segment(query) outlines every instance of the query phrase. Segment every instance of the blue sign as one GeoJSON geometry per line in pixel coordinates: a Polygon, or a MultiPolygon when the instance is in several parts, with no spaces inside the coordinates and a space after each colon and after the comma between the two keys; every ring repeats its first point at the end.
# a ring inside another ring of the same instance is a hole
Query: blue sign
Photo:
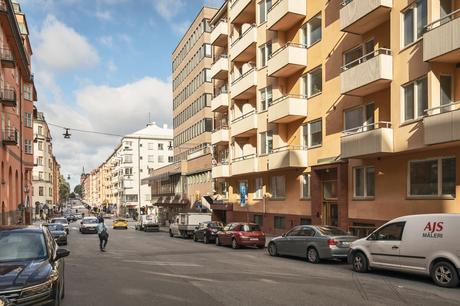
{"type": "Polygon", "coordinates": [[[246,199],[247,193],[247,189],[245,184],[240,184],[240,206],[243,207],[246,205],[246,199]]]}

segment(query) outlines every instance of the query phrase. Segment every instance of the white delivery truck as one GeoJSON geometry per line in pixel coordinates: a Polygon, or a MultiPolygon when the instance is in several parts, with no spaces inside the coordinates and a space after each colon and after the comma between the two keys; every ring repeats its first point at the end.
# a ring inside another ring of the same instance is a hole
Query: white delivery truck
{"type": "Polygon", "coordinates": [[[211,213],[204,213],[190,212],[188,213],[180,213],[175,217],[174,222],[170,224],[169,231],[170,237],[179,236],[186,238],[192,238],[195,229],[201,222],[211,221],[211,213]]]}
{"type": "Polygon", "coordinates": [[[152,214],[148,215],[141,215],[139,220],[135,227],[136,230],[145,231],[145,232],[152,231],[159,232],[160,228],[157,216],[158,215],[152,214]]]}
{"type": "Polygon", "coordinates": [[[459,238],[460,228],[460,214],[424,214],[422,215],[414,215],[397,218],[383,225],[367,237],[356,241],[351,244],[349,257],[353,270],[357,272],[365,272],[373,268],[394,270],[431,276],[435,284],[444,287],[455,287],[459,285],[460,262],[460,242],[459,238]]]}

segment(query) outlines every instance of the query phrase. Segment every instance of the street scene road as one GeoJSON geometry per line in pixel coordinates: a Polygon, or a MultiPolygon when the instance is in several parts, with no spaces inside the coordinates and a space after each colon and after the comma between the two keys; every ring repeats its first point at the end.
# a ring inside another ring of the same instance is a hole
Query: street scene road
{"type": "Polygon", "coordinates": [[[105,253],[99,251],[97,235],[79,234],[77,223],[71,223],[68,248],[72,253],[66,260],[66,295],[62,305],[245,305],[448,305],[460,305],[460,290],[439,288],[433,285],[431,279],[407,274],[374,271],[367,274],[357,274],[352,271],[350,266],[341,262],[323,262],[317,265],[309,264],[304,260],[281,257],[270,257],[266,250],[250,249],[233,249],[212,244],[207,245],[179,238],[170,238],[167,232],[149,233],[135,231],[132,221],[128,230],[111,230],[111,220],[106,220],[109,229],[109,242],[105,253]]]}

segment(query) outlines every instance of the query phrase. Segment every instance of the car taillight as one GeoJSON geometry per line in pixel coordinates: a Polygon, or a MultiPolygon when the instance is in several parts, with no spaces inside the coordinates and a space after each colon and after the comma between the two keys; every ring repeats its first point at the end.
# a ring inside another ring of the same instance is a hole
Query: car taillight
{"type": "Polygon", "coordinates": [[[328,246],[336,246],[338,243],[339,242],[334,239],[329,239],[328,242],[328,246]]]}

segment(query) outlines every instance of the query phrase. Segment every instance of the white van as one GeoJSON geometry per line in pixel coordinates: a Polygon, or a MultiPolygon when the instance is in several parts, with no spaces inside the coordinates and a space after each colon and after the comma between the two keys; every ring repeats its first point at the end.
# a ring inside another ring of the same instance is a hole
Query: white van
{"type": "Polygon", "coordinates": [[[408,216],[397,218],[380,227],[367,237],[356,241],[351,244],[349,256],[349,260],[355,272],[366,272],[371,268],[387,269],[429,275],[437,285],[444,287],[455,287],[459,285],[460,263],[460,214],[426,214],[408,216]]]}

